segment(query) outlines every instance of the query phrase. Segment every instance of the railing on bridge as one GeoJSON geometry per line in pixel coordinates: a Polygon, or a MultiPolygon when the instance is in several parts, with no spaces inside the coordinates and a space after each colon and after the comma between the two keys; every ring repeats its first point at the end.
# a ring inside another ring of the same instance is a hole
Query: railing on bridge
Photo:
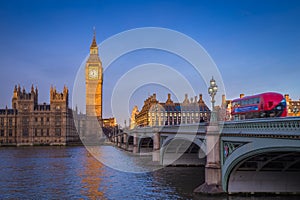
{"type": "MultiPolygon", "coordinates": [[[[233,121],[219,122],[220,131],[222,135],[235,134],[252,134],[257,135],[255,134],[261,135],[265,134],[272,135],[283,135],[281,136],[287,135],[292,137],[293,135],[298,136],[300,132],[300,117],[287,117],[285,118],[266,118],[243,120],[237,121],[233,121]]],[[[197,131],[197,134],[205,134],[207,131],[207,126],[209,126],[209,123],[201,123],[199,124],[185,124],[170,126],[159,126],[137,127],[133,129],[124,129],[120,134],[128,133],[129,134],[133,133],[133,132],[142,134],[143,133],[153,133],[157,132],[166,133],[189,133],[197,131]]]]}
{"type": "Polygon", "coordinates": [[[295,137],[299,138],[300,128],[300,117],[288,117],[284,118],[272,118],[260,119],[256,119],[237,121],[231,121],[225,122],[222,130],[221,131],[223,135],[234,134],[241,134],[239,135],[245,134],[250,135],[248,134],[259,135],[266,135],[270,136],[271,135],[285,137],[283,136],[295,137]]]}
{"type": "Polygon", "coordinates": [[[141,127],[137,127],[133,129],[129,129],[123,130],[124,131],[120,134],[127,133],[129,134],[134,133],[158,133],[156,132],[165,133],[190,133],[205,134],[207,130],[207,123],[200,123],[198,124],[189,124],[173,125],[153,126],[141,127]]]}

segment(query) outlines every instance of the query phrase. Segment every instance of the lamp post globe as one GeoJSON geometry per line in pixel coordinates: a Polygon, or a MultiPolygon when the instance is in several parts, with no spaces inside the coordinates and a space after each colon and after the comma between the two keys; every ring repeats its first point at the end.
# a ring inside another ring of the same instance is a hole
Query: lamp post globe
{"type": "Polygon", "coordinates": [[[217,86],[216,82],[212,76],[212,79],[210,81],[210,85],[208,89],[208,93],[211,97],[212,108],[211,115],[212,113],[211,120],[213,122],[217,121],[216,117],[215,108],[214,109],[215,105],[214,106],[215,102],[215,96],[218,90],[218,86],[217,86]]]}
{"type": "Polygon", "coordinates": [[[298,116],[297,115],[299,111],[299,110],[295,105],[293,109],[294,110],[292,110],[294,114],[294,116],[298,116]]]}

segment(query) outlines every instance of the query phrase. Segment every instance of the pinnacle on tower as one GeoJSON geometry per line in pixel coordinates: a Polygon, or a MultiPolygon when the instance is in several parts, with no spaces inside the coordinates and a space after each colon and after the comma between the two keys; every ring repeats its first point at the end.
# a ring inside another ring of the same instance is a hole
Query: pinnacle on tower
{"type": "Polygon", "coordinates": [[[31,93],[34,93],[34,87],[32,83],[31,89],[31,93]]]}
{"type": "Polygon", "coordinates": [[[182,104],[184,104],[185,105],[190,103],[189,99],[188,98],[188,94],[185,94],[185,98],[182,104]]]}
{"type": "Polygon", "coordinates": [[[97,47],[96,38],[96,34],[95,27],[92,29],[94,30],[93,41],[92,40],[91,48],[96,47],[97,47]]]}

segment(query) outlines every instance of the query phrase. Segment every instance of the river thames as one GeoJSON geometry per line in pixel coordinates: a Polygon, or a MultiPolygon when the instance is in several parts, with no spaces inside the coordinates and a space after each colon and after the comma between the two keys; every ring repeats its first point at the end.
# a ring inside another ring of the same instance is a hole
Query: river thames
{"type": "MultiPolygon", "coordinates": [[[[167,167],[156,171],[145,173],[127,173],[112,169],[104,165],[93,157],[83,146],[77,146],[74,147],[0,147],[0,154],[1,161],[0,166],[0,199],[204,199],[202,200],[245,199],[259,200],[266,199],[299,199],[295,196],[271,197],[252,197],[230,196],[220,196],[216,197],[212,196],[195,195],[192,191],[204,181],[204,167],[167,167]]],[[[119,150],[111,146],[105,146],[100,148],[105,155],[114,154],[126,155],[119,150]]]]}

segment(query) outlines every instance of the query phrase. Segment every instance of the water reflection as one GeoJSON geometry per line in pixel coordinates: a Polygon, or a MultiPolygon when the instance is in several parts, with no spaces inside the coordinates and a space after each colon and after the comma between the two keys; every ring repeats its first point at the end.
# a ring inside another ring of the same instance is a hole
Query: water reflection
{"type": "Polygon", "coordinates": [[[204,167],[167,167],[160,170],[151,173],[155,179],[157,183],[157,186],[163,186],[173,188],[176,192],[174,193],[180,194],[181,197],[186,197],[184,198],[188,199],[193,197],[193,190],[197,187],[202,183],[204,182],[204,167]]]}
{"type": "Polygon", "coordinates": [[[156,170],[162,168],[162,166],[157,163],[152,161],[152,155],[151,153],[145,154],[133,154],[129,152],[119,149],[116,148],[112,146],[101,146],[99,147],[87,147],[87,149],[97,160],[101,162],[106,166],[107,166],[118,171],[134,173],[142,173],[156,170]],[[106,153],[99,154],[99,152],[104,152],[106,153]]]}
{"type": "MultiPolygon", "coordinates": [[[[274,196],[251,197],[229,196],[211,196],[195,195],[191,192],[204,181],[204,168],[199,167],[185,168],[170,167],[161,169],[157,171],[145,173],[129,173],[117,171],[107,167],[99,162],[83,147],[33,147],[19,148],[0,148],[0,199],[128,199],[132,200],[149,199],[190,199],[213,200],[277,200],[286,199],[295,200],[299,197],[291,196],[286,196],[282,197],[274,196]]],[[[106,157],[107,160],[110,155],[114,155],[119,154],[119,157],[123,156],[122,160],[127,160],[126,154],[120,153],[113,148],[102,147],[94,149],[99,157],[106,157]]],[[[129,166],[139,169],[139,165],[132,160],[129,166]]]]}
{"type": "MultiPolygon", "coordinates": [[[[82,160],[81,160],[83,167],[82,171],[80,171],[79,175],[81,178],[82,187],[81,192],[82,195],[87,197],[90,199],[96,199],[100,198],[103,199],[103,196],[105,192],[105,188],[102,188],[102,190],[98,190],[102,180],[101,178],[103,175],[103,164],[97,160],[87,151],[85,151],[85,153],[82,160]]],[[[98,155],[96,156],[101,156],[99,151],[95,153],[98,155]]]]}
{"type": "Polygon", "coordinates": [[[84,188],[82,194],[92,199],[165,199],[163,198],[172,199],[191,199],[193,189],[198,186],[203,179],[203,170],[196,168],[174,168],[174,167],[163,169],[157,171],[145,173],[140,172],[140,162],[134,162],[131,157],[127,157],[124,152],[120,152],[112,147],[104,146],[102,147],[98,147],[90,148],[83,161],[83,170],[80,175],[84,184],[84,188]],[[125,161],[127,159],[126,165],[131,167],[130,171],[136,171],[140,173],[130,173],[114,170],[100,163],[97,159],[107,159],[111,155],[111,163],[114,162],[119,165],[121,160],[116,160],[116,158],[122,156],[121,161],[125,161]],[[181,179],[186,179],[192,175],[195,178],[189,181],[181,179]],[[133,161],[128,165],[128,160],[133,161]],[[93,155],[98,158],[94,160],[93,155]]]}

